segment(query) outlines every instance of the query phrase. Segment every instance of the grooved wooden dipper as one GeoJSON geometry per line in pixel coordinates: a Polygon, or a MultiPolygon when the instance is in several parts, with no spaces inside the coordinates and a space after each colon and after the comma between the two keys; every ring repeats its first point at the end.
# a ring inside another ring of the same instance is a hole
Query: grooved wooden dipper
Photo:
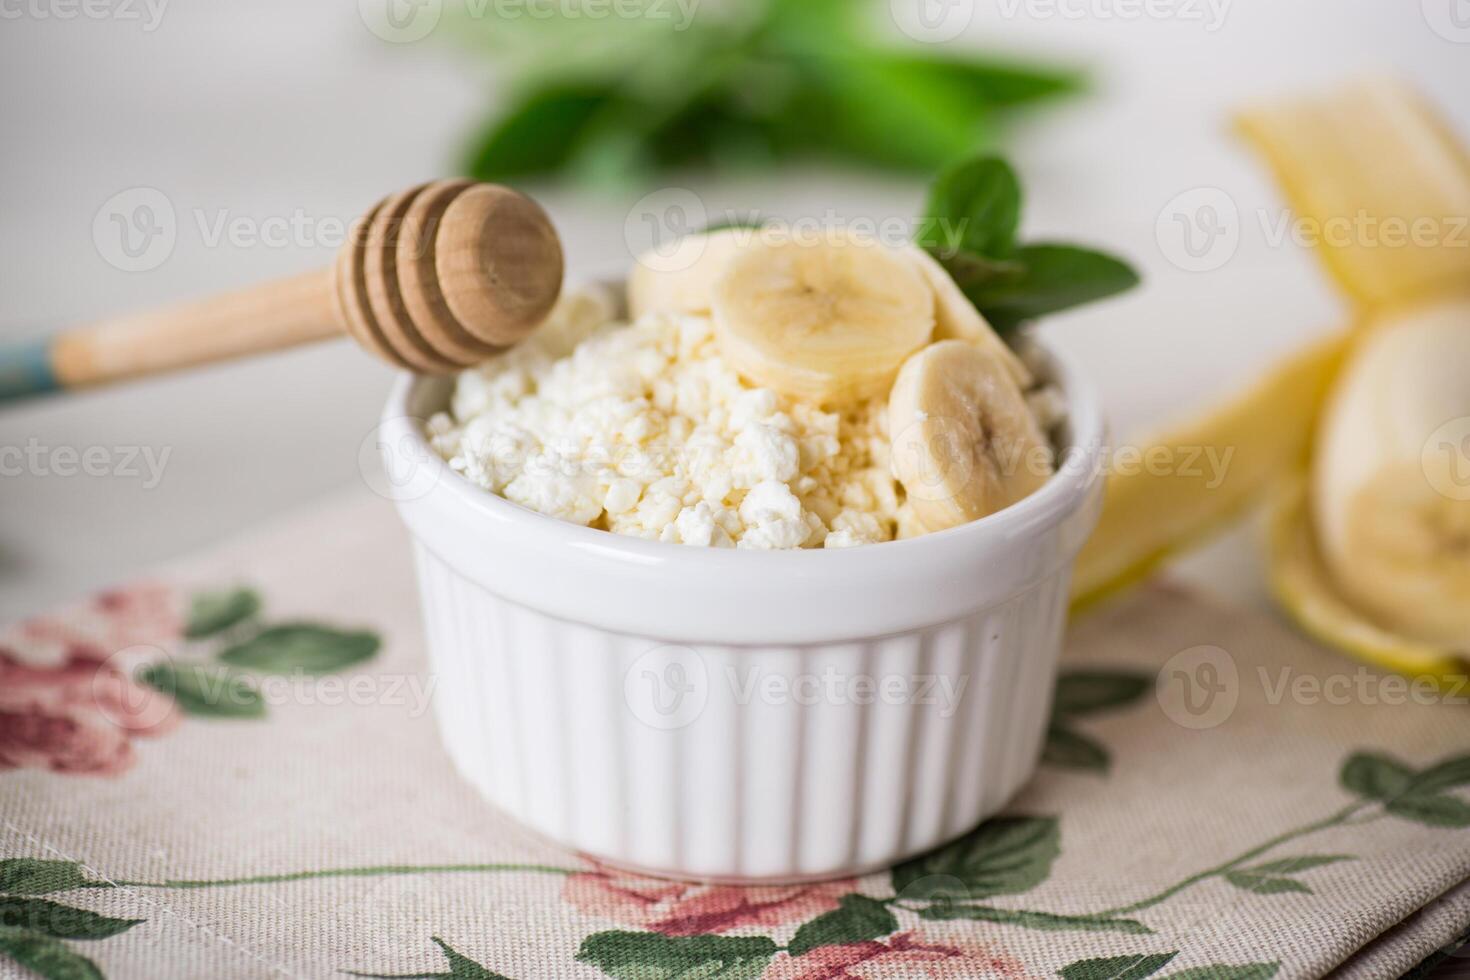
{"type": "Polygon", "coordinates": [[[0,400],[49,390],[91,386],[277,349],[348,333],[361,345],[397,367],[428,374],[447,374],[478,363],[523,340],[546,317],[560,292],[564,260],[558,236],[545,212],[531,199],[503,186],[445,179],[387,197],[358,221],[332,268],[166,309],[106,320],[63,332],[45,342],[11,351],[0,350],[0,400]]]}

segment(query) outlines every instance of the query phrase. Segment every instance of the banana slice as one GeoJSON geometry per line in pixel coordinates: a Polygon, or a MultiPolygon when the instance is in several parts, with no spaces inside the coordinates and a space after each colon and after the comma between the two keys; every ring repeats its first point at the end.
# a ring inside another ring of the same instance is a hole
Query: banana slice
{"type": "Polygon", "coordinates": [[[1410,638],[1470,651],[1470,299],[1422,308],[1381,322],[1362,338],[1335,386],[1321,424],[1312,475],[1312,513],[1324,561],[1341,592],[1386,626],[1410,638]]]}
{"type": "Polygon", "coordinates": [[[914,264],[900,252],[872,241],[830,234],[818,242],[790,239],[753,242],[732,259],[714,289],[714,318],[723,357],[751,382],[812,403],[838,404],[883,394],[906,357],[928,341],[934,329],[934,295],[914,264]]]}
{"type": "Polygon", "coordinates": [[[711,313],[715,284],[736,255],[758,239],[760,230],[752,228],[728,228],[711,232],[687,235],[676,241],[671,250],[652,249],[640,255],[628,277],[629,315],[635,320],[652,311],[699,315],[711,313]]]}
{"type": "Polygon", "coordinates": [[[904,250],[916,263],[935,295],[935,340],[956,339],[972,342],[1000,358],[1015,381],[1024,390],[1032,386],[1033,379],[1030,371],[969,300],[941,263],[921,247],[909,244],[904,250]]]}
{"type": "Polygon", "coordinates": [[[893,434],[892,463],[916,518],[931,532],[974,521],[1024,498],[1044,484],[1053,472],[1053,454],[1002,358],[970,342],[945,339],[911,356],[904,364],[889,396],[889,427],[893,434]]]}

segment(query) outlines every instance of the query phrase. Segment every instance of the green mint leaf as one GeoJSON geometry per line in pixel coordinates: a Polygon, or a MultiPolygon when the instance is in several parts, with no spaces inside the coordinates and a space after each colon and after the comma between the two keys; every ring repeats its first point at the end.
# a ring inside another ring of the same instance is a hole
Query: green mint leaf
{"type": "Polygon", "coordinates": [[[238,589],[226,592],[200,594],[192,597],[185,632],[187,639],[198,639],[221,632],[255,615],[261,607],[261,600],[257,593],[248,589],[238,589]]]}
{"type": "Polygon", "coordinates": [[[574,158],[593,120],[613,102],[611,94],[601,88],[557,85],[532,91],[515,102],[490,125],[470,150],[465,166],[467,174],[479,180],[496,181],[554,174],[574,158]]]}
{"type": "Polygon", "coordinates": [[[16,928],[0,927],[0,952],[47,980],[104,980],[103,974],[92,961],[77,953],[55,938],[16,928]]]}
{"type": "Polygon", "coordinates": [[[797,77],[792,95],[782,107],[777,124],[778,145],[803,152],[841,155],[880,167],[931,172],[986,141],[991,131],[986,108],[883,55],[857,50],[806,58],[791,66],[797,77]]]}
{"type": "Polygon", "coordinates": [[[1060,851],[1060,835],[1056,818],[1016,816],[992,819],[962,838],[930,853],[896,866],[891,872],[894,891],[907,900],[944,898],[970,900],[1026,892],[1046,879],[1060,851]]]}
{"type": "Polygon", "coordinates": [[[788,945],[790,956],[799,956],[817,947],[861,942],[886,936],[898,930],[899,925],[895,917],[882,902],[857,894],[842,896],[839,908],[828,912],[802,925],[788,945]]]}
{"type": "Polygon", "coordinates": [[[150,686],[172,697],[181,710],[190,716],[225,719],[258,719],[267,715],[263,697],[250,681],[221,668],[207,665],[162,662],[145,668],[138,678],[150,686]]]}
{"type": "Polygon", "coordinates": [[[1090,959],[1075,962],[1062,969],[1058,975],[1065,980],[1141,980],[1157,972],[1180,954],[1176,952],[1090,959]]]}
{"type": "Polygon", "coordinates": [[[1025,268],[1024,273],[1012,280],[966,289],[966,294],[998,331],[1006,332],[1039,317],[1124,292],[1137,284],[1140,279],[1129,265],[1109,255],[1074,246],[1053,244],[1021,246],[1012,257],[1025,268]]]}
{"type": "Polygon", "coordinates": [[[1144,697],[1153,688],[1153,675],[1127,670],[1069,670],[1060,674],[1055,688],[1054,715],[1058,717],[1083,716],[1129,705],[1144,697]]]}
{"type": "Polygon", "coordinates": [[[962,291],[983,288],[997,288],[1002,285],[1019,281],[1026,271],[1024,266],[1015,261],[986,258],[975,253],[962,249],[947,255],[939,254],[937,250],[930,250],[962,291]]]}
{"type": "Polygon", "coordinates": [[[575,959],[595,967],[619,980],[756,980],[779,949],[774,941],[764,936],[749,937],[708,935],[670,937],[657,933],[618,931],[596,933],[583,940],[575,959]]]}
{"type": "Polygon", "coordinates": [[[297,623],[270,627],[248,640],[224,651],[219,656],[220,660],[235,667],[269,673],[289,673],[295,671],[318,674],[334,672],[367,660],[376,654],[381,642],[375,633],[365,631],[347,632],[309,623],[297,623]]]}
{"type": "Polygon", "coordinates": [[[19,929],[55,938],[91,940],[114,936],[144,921],[140,919],[118,919],[44,899],[0,896],[0,926],[11,929],[19,929]]]}
{"type": "Polygon", "coordinates": [[[1346,761],[1340,774],[1340,782],[1345,789],[1367,799],[1382,801],[1391,800],[1408,792],[1415,778],[1413,770],[1394,759],[1379,754],[1362,752],[1354,754],[1346,761]]]}
{"type": "Polygon", "coordinates": [[[954,87],[965,93],[967,97],[994,107],[1011,107],[1051,98],[1074,94],[1085,88],[1083,78],[1074,72],[977,57],[941,57],[900,57],[913,72],[925,74],[937,84],[954,87]]]}
{"type": "Polygon", "coordinates": [[[987,259],[1006,259],[1012,255],[1020,219],[1022,196],[1019,180],[1009,164],[997,157],[983,157],[965,161],[944,171],[932,184],[922,223],[914,240],[943,261],[963,251],[987,259]]]}
{"type": "Polygon", "coordinates": [[[1042,758],[1043,764],[1063,768],[1093,772],[1106,772],[1110,764],[1110,755],[1104,746],[1087,736],[1054,723],[1048,730],[1042,758]]]}
{"type": "Polygon", "coordinates": [[[0,894],[27,895],[37,895],[65,891],[80,887],[89,883],[79,863],[71,861],[24,858],[0,859],[0,894]]]}
{"type": "Polygon", "coordinates": [[[1099,916],[1070,916],[1023,910],[1011,910],[959,904],[941,903],[920,911],[921,918],[936,921],[969,920],[1011,925],[1045,931],[1117,932],[1138,935],[1152,934],[1153,930],[1137,920],[1099,916]]]}

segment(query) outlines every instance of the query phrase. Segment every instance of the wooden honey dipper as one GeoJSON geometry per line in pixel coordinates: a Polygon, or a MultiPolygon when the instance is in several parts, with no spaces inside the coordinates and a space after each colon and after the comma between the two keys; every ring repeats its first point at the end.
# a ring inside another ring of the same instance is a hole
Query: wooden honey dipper
{"type": "Polygon", "coordinates": [[[389,196],[358,220],[334,267],[170,308],[95,322],[12,351],[0,348],[0,400],[54,390],[88,387],[292,346],[348,333],[361,345],[394,366],[425,374],[447,374],[478,363],[524,339],[547,315],[560,292],[564,259],[557,233],[544,211],[533,200],[503,186],[445,179],[389,196]]]}

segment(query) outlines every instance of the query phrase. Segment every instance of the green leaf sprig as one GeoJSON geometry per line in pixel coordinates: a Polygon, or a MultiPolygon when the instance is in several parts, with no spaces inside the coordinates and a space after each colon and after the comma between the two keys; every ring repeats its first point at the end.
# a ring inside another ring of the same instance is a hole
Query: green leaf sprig
{"type": "Polygon", "coordinates": [[[1020,183],[1012,167],[1000,158],[989,156],[970,159],[947,169],[933,183],[915,241],[937,258],[981,313],[1003,335],[1036,318],[1121,293],[1138,284],[1139,276],[1126,262],[1112,256],[1076,245],[1049,243],[1019,244],[1017,238],[1023,199],[1020,183]]]}
{"type": "Polygon", "coordinates": [[[461,34],[494,59],[509,95],[474,140],[463,169],[480,180],[559,176],[608,181],[692,166],[748,166],[816,156],[899,170],[930,172],[996,141],[1005,114],[1081,88],[1079,76],[1067,71],[967,55],[934,55],[931,47],[885,42],[868,30],[867,17],[885,5],[837,0],[773,0],[736,4],[682,5],[672,0],[639,0],[638,16],[574,17],[550,0],[528,0],[507,17],[498,4],[481,5],[462,15],[461,34]]]}

